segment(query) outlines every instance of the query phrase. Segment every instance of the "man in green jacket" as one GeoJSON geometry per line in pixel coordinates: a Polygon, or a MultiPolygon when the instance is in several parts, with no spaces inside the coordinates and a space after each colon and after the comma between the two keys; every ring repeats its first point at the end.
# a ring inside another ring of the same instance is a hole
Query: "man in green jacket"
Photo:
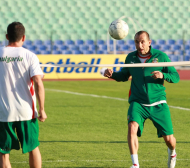
{"type": "MultiPolygon", "coordinates": [[[[138,156],[137,154],[139,145],[137,136],[141,136],[143,129],[145,120],[148,118],[153,121],[153,123],[157,130],[158,137],[163,137],[168,147],[168,168],[174,168],[176,163],[176,153],[175,149],[176,145],[176,140],[173,134],[173,128],[169,109],[166,100],[166,96],[164,84],[164,80],[171,83],[175,83],[179,82],[179,75],[174,67],[131,67],[125,67],[119,72],[114,72],[110,69],[106,69],[104,73],[105,77],[111,78],[117,81],[128,81],[129,77],[132,76],[130,92],[129,93],[129,100],[130,106],[128,112],[128,143],[130,151],[133,164],[132,168],[139,168],[138,156]]],[[[128,54],[125,61],[125,64],[142,63],[171,62],[166,54],[158,50],[151,48],[151,41],[149,35],[146,31],[138,31],[135,36],[135,45],[137,50],[128,54]]]]}

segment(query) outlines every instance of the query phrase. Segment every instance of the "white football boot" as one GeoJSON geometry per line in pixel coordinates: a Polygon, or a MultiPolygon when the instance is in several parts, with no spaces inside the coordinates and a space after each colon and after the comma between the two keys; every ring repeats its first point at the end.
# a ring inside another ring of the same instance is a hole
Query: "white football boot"
{"type": "Polygon", "coordinates": [[[168,168],[175,168],[176,163],[176,159],[177,155],[176,153],[174,156],[171,156],[171,153],[169,149],[168,150],[168,168]]]}

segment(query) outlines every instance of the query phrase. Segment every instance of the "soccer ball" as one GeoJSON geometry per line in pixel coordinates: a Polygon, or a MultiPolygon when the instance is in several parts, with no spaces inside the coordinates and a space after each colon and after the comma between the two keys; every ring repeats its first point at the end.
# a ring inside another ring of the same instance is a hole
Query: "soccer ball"
{"type": "Polygon", "coordinates": [[[117,40],[120,40],[126,37],[128,33],[129,29],[129,28],[126,22],[120,19],[118,19],[114,21],[110,24],[109,29],[109,33],[111,37],[117,40]]]}

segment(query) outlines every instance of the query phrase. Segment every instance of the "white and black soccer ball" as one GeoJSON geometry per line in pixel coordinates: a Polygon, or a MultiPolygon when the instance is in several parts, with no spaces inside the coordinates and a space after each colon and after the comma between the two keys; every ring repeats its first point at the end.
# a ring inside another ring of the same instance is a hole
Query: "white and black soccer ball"
{"type": "Polygon", "coordinates": [[[117,40],[120,40],[124,38],[128,35],[129,29],[129,28],[126,22],[120,19],[118,19],[114,21],[110,24],[109,29],[109,33],[111,37],[117,40]]]}

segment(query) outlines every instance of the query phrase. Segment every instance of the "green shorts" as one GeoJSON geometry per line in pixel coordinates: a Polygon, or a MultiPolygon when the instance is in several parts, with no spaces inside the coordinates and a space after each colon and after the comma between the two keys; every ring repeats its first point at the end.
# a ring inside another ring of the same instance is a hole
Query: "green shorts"
{"type": "Polygon", "coordinates": [[[6,154],[9,153],[13,149],[19,150],[20,148],[20,144],[21,144],[23,154],[31,151],[36,148],[39,144],[38,138],[39,136],[39,128],[38,121],[36,118],[31,120],[25,121],[7,122],[0,122],[0,153],[6,154]]]}
{"type": "Polygon", "coordinates": [[[173,133],[173,128],[172,124],[171,117],[168,105],[165,103],[154,106],[145,106],[141,104],[136,102],[132,102],[130,105],[128,112],[128,123],[132,121],[138,122],[139,126],[137,134],[140,137],[142,134],[144,126],[145,121],[148,117],[152,121],[154,125],[157,129],[157,133],[158,137],[162,137],[164,135],[172,135],[173,133]]]}

